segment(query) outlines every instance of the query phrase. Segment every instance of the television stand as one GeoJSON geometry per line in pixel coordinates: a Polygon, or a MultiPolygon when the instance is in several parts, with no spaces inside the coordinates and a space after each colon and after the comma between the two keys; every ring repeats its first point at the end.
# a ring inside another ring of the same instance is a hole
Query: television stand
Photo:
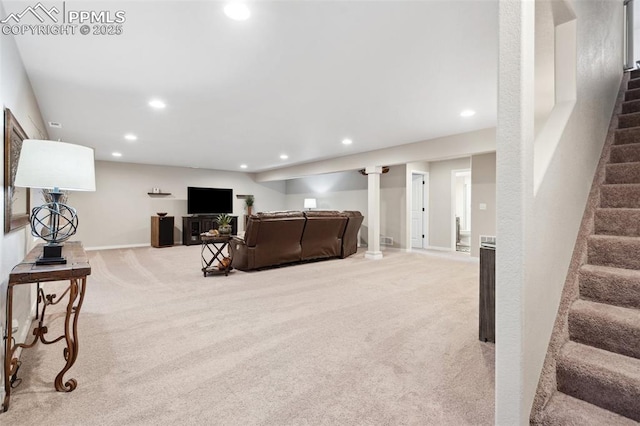
{"type": "MultiPolygon", "coordinates": [[[[212,229],[218,229],[218,225],[216,221],[218,214],[214,214],[210,215],[203,215],[183,216],[182,219],[183,223],[182,232],[183,237],[182,242],[183,245],[194,245],[202,243],[200,234],[208,231],[212,229]]],[[[231,216],[232,235],[237,235],[237,216],[231,216]]]]}

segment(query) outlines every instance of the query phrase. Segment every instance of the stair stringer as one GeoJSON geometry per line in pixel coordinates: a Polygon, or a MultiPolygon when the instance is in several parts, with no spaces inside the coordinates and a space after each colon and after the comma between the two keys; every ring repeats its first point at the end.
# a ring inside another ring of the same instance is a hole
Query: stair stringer
{"type": "Polygon", "coordinates": [[[540,377],[530,416],[530,424],[535,425],[541,424],[544,410],[553,395],[557,391],[556,368],[556,361],[564,344],[569,341],[568,319],[570,307],[579,297],[579,271],[581,266],[587,263],[588,237],[594,233],[595,225],[595,213],[600,204],[600,189],[606,178],[606,166],[609,161],[610,151],[615,139],[615,131],[618,127],[618,116],[621,112],[627,85],[629,78],[629,73],[624,73],[616,100],[602,152],[596,169],[578,233],[567,275],[565,281],[555,322],[540,377]]]}

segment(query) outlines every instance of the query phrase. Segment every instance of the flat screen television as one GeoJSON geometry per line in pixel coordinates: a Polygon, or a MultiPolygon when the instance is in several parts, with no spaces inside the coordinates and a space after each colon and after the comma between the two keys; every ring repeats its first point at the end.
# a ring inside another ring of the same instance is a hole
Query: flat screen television
{"type": "Polygon", "coordinates": [[[233,212],[233,189],[193,187],[188,187],[188,194],[187,198],[188,210],[188,214],[208,214],[229,213],[233,212]]]}

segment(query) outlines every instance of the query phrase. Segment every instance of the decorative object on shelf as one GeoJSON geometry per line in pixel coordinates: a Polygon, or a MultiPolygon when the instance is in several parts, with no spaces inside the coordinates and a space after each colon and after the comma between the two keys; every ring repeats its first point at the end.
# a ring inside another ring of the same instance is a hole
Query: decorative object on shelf
{"type": "Polygon", "coordinates": [[[18,122],[9,109],[4,109],[5,125],[4,152],[4,209],[5,213],[4,218],[4,232],[7,233],[13,230],[21,228],[29,222],[30,196],[30,192],[29,188],[17,188],[14,184],[17,167],[21,152],[23,141],[28,138],[26,134],[18,122]]]}
{"type": "Polygon", "coordinates": [[[232,217],[229,215],[224,213],[217,216],[216,221],[218,224],[218,230],[221,235],[227,235],[231,234],[232,227],[231,225],[232,217]]]}
{"type": "MultiPolygon", "coordinates": [[[[390,169],[389,166],[383,166],[382,169],[382,174],[388,173],[390,169]]],[[[366,169],[361,169],[360,168],[359,173],[365,176],[367,176],[366,169]]]]}
{"type": "Polygon", "coordinates": [[[252,209],[254,204],[254,196],[252,195],[247,195],[245,198],[245,203],[247,210],[247,214],[249,217],[252,213],[252,209]]]}
{"type": "Polygon", "coordinates": [[[305,198],[304,201],[304,208],[310,210],[314,208],[317,208],[317,200],[314,198],[305,198]]]}
{"type": "Polygon", "coordinates": [[[159,194],[162,193],[161,189],[159,188],[152,188],[152,189],[151,193],[155,194],[159,194]]]}
{"type": "Polygon", "coordinates": [[[44,248],[42,257],[37,260],[36,264],[63,264],[67,261],[62,255],[62,243],[76,233],[78,222],[78,218],[75,209],[61,202],[61,198],[64,194],[62,190],[77,191],[95,191],[95,181],[94,152],[92,148],[67,143],[44,140],[33,140],[27,139],[23,141],[21,153],[16,172],[14,185],[20,187],[49,189],[48,193],[52,201],[32,210],[30,219],[32,235],[41,238],[47,242],[44,248]]]}
{"type": "Polygon", "coordinates": [[[158,212],[156,213],[159,217],[163,217],[167,215],[169,213],[165,212],[158,212]]]}

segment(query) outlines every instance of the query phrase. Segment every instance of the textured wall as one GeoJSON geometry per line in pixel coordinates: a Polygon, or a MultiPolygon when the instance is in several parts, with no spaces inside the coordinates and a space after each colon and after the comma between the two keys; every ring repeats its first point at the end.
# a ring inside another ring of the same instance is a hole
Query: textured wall
{"type": "Polygon", "coordinates": [[[471,157],[471,177],[472,183],[471,206],[471,256],[475,257],[479,257],[479,235],[495,235],[496,231],[496,153],[477,155],[471,157]],[[486,204],[486,209],[480,210],[480,203],[486,204]]]}
{"type": "MultiPolygon", "coordinates": [[[[497,230],[498,236],[496,306],[497,323],[496,350],[496,424],[528,424],[529,415],[556,314],[562,289],[591,182],[602,147],[622,73],[622,2],[603,1],[572,2],[577,18],[577,93],[575,106],[571,105],[566,124],[560,131],[557,145],[553,150],[534,196],[534,131],[535,115],[534,94],[536,86],[535,61],[541,53],[534,48],[535,31],[552,31],[548,22],[535,22],[535,4],[531,2],[500,2],[499,83],[497,143],[497,230]]],[[[549,19],[548,14],[538,14],[539,19],[549,19]]]]}
{"type": "Polygon", "coordinates": [[[452,185],[451,181],[452,177],[452,170],[467,169],[471,167],[470,157],[467,157],[459,159],[431,162],[429,164],[429,238],[428,245],[433,247],[451,249],[452,245],[452,216],[453,218],[451,194],[452,185]]]}
{"type": "MultiPolygon", "coordinates": [[[[29,137],[47,137],[45,127],[30,83],[17,50],[13,36],[2,35],[0,39],[0,105],[10,109],[29,137]]],[[[30,235],[28,226],[3,235],[0,245],[1,272],[0,279],[0,323],[3,333],[6,325],[6,295],[8,275],[13,267],[23,259],[26,253],[34,245],[34,240],[30,235]]],[[[22,336],[26,336],[31,322],[31,309],[34,303],[35,289],[25,285],[16,288],[14,292],[13,317],[19,321],[19,330],[15,337],[22,341],[22,336]]],[[[31,205],[42,203],[38,191],[32,191],[31,205]]],[[[0,211],[0,222],[4,228],[4,207],[0,211]]],[[[0,152],[0,156],[4,161],[4,148],[0,152]]],[[[5,14],[0,4],[0,16],[5,14]]],[[[4,362],[4,350],[0,358],[4,362]]],[[[0,389],[0,396],[4,393],[4,389],[0,389]]],[[[0,370],[0,380],[4,372],[0,370]]],[[[4,192],[1,199],[4,200],[4,192]]]]}

